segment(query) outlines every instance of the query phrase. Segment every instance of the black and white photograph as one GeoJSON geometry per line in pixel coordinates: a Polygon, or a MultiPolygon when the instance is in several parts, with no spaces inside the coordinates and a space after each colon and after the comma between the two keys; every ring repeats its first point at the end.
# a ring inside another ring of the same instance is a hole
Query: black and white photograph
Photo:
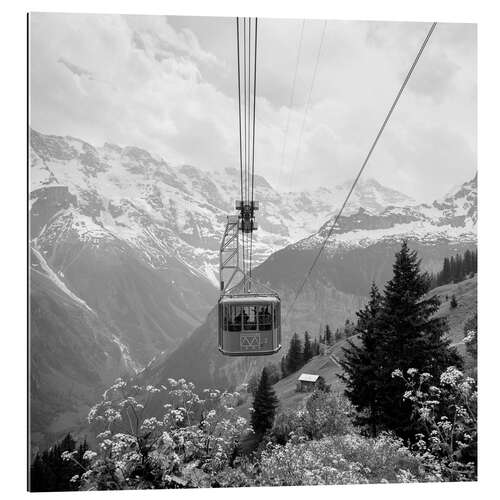
{"type": "MultiPolygon", "coordinates": [[[[363,496],[383,483],[477,483],[480,458],[478,419],[478,319],[478,265],[478,22],[437,17],[359,20],[330,16],[255,16],[250,5],[221,15],[172,15],[165,4],[165,14],[105,12],[27,10],[27,178],[27,491],[32,492],[267,487],[328,486],[332,495],[351,492],[335,486],[364,485],[363,496]]],[[[499,160],[488,157],[480,171],[492,169],[499,160]]],[[[497,230],[488,220],[482,228],[497,230]]],[[[484,335],[496,335],[492,324],[484,335]]]]}

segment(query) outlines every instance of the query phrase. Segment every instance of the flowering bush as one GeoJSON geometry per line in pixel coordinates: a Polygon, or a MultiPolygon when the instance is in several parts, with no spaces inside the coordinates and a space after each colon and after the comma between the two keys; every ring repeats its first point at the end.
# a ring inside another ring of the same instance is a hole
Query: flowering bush
{"type": "MultiPolygon", "coordinates": [[[[103,395],[103,400],[90,410],[88,420],[99,432],[97,436],[98,449],[87,451],[85,459],[90,463],[79,479],[83,489],[119,489],[185,487],[209,486],[231,461],[239,438],[248,426],[245,418],[239,417],[235,410],[239,394],[206,389],[203,400],[196,394],[194,385],[182,379],[178,380],[169,379],[167,386],[140,386],[128,384],[119,378],[103,395]],[[168,401],[164,406],[165,412],[161,418],[147,416],[147,409],[153,399],[168,401]]],[[[68,455],[66,459],[74,459],[68,455]]]]}
{"type": "Polygon", "coordinates": [[[114,489],[304,485],[391,482],[438,481],[445,479],[469,479],[475,475],[474,460],[469,461],[476,440],[475,423],[476,390],[474,381],[452,367],[441,375],[438,388],[430,384],[430,376],[411,369],[405,374],[396,370],[392,376],[403,378],[408,387],[405,397],[415,405],[415,410],[426,426],[427,432],[419,436],[413,450],[404,446],[400,439],[384,433],[375,438],[368,438],[356,433],[352,426],[352,408],[340,395],[319,392],[311,395],[303,409],[280,414],[268,439],[254,455],[241,456],[238,452],[240,438],[250,431],[246,419],[237,415],[238,394],[206,389],[201,397],[195,391],[194,385],[183,380],[169,380],[166,386],[137,386],[118,379],[103,395],[102,400],[90,410],[88,420],[97,432],[95,449],[86,449],[79,454],[74,450],[63,452],[62,458],[79,466],[81,473],[71,478],[71,484],[82,489],[114,489]],[[163,405],[162,415],[154,416],[151,407],[159,404],[163,405]]]}
{"type": "Polygon", "coordinates": [[[315,441],[295,442],[290,441],[285,445],[271,445],[261,455],[261,472],[258,480],[259,484],[273,486],[304,485],[337,484],[358,484],[362,483],[436,481],[440,480],[439,476],[425,470],[422,463],[422,458],[414,456],[403,444],[400,440],[385,434],[375,438],[368,438],[352,433],[326,438],[315,441]]]}
{"type": "Polygon", "coordinates": [[[289,439],[300,440],[305,440],[318,439],[327,436],[346,433],[352,429],[352,419],[353,411],[352,407],[346,398],[334,393],[326,393],[323,391],[315,391],[308,399],[304,409],[295,410],[281,413],[276,417],[272,433],[276,441],[280,444],[285,444],[289,439]]]}
{"type": "Polygon", "coordinates": [[[412,402],[415,414],[423,425],[425,432],[419,433],[414,448],[417,453],[438,468],[445,479],[454,481],[475,480],[477,476],[477,388],[476,381],[472,378],[466,376],[454,366],[447,368],[440,376],[438,385],[432,385],[432,376],[427,373],[420,373],[415,369],[409,369],[405,375],[399,370],[394,371],[392,376],[402,378],[406,383],[407,389],[403,397],[412,402]]]}

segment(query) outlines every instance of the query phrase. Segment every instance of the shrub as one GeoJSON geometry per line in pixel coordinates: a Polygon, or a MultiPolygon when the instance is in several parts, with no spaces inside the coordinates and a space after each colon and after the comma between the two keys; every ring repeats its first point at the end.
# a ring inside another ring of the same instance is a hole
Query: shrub
{"type": "Polygon", "coordinates": [[[466,376],[454,366],[448,368],[440,375],[438,385],[432,385],[433,378],[427,373],[420,373],[415,369],[409,369],[405,375],[397,369],[393,375],[403,379],[408,387],[403,397],[412,402],[415,415],[423,425],[424,431],[416,435],[416,442],[413,448],[421,456],[430,460],[437,460],[441,473],[446,480],[455,481],[475,480],[477,476],[477,384],[473,378],[466,376]]]}
{"type": "Polygon", "coordinates": [[[351,406],[347,399],[336,393],[327,393],[323,391],[314,391],[307,400],[304,409],[285,412],[278,414],[272,431],[272,435],[276,441],[281,444],[285,444],[292,436],[301,437],[308,440],[317,439],[327,436],[346,433],[352,429],[351,419],[353,411],[351,406]]]}
{"type": "MultiPolygon", "coordinates": [[[[83,489],[121,489],[197,487],[210,486],[233,459],[239,438],[247,427],[246,419],[239,417],[235,410],[239,394],[206,389],[203,400],[196,394],[194,385],[182,379],[178,380],[169,379],[168,386],[132,386],[119,378],[113,386],[104,393],[103,400],[92,408],[88,416],[89,422],[101,431],[97,436],[98,448],[94,451],[86,451],[86,458],[90,465],[79,479],[83,489]],[[164,396],[169,402],[164,405],[165,413],[161,418],[146,417],[145,410],[154,396],[164,396]]],[[[74,453],[67,453],[62,457],[70,461],[75,459],[74,453]]]]}
{"type": "Polygon", "coordinates": [[[402,445],[402,441],[385,434],[377,438],[368,438],[352,433],[341,436],[329,437],[316,441],[296,442],[290,441],[285,445],[271,445],[261,455],[261,472],[257,481],[262,485],[276,486],[335,484],[348,484],[394,482],[439,481],[440,476],[424,471],[422,464],[422,458],[414,456],[410,451],[402,445]]]}
{"type": "Polygon", "coordinates": [[[477,322],[477,314],[476,314],[467,320],[464,326],[464,342],[467,351],[472,358],[477,362],[477,339],[478,335],[477,322]]]}

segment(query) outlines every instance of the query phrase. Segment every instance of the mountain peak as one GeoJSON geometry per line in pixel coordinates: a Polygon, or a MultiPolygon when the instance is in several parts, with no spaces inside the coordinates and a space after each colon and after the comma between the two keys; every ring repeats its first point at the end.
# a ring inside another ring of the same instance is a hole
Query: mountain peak
{"type": "Polygon", "coordinates": [[[443,200],[446,200],[463,196],[467,192],[477,192],[477,171],[473,178],[460,184],[456,184],[451,188],[447,192],[443,197],[443,200]]]}

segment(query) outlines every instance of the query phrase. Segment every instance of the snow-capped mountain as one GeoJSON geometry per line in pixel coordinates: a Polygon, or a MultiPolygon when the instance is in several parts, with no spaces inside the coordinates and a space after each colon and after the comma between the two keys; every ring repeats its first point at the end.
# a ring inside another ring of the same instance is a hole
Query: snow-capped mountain
{"type": "Polygon", "coordinates": [[[304,275],[313,258],[324,245],[315,273],[319,276],[329,276],[336,289],[360,296],[366,294],[366,283],[375,279],[382,284],[389,276],[392,262],[389,256],[395,251],[403,239],[407,239],[420,251],[424,267],[431,272],[439,270],[444,257],[477,246],[477,176],[460,186],[454,193],[432,203],[409,206],[390,206],[378,212],[361,208],[340,217],[334,227],[335,218],[330,218],[313,234],[274,253],[261,266],[263,276],[271,276],[275,286],[289,288],[304,275]]]}
{"type": "MultiPolygon", "coordinates": [[[[461,186],[452,194],[431,204],[386,208],[378,213],[362,208],[347,213],[340,218],[298,299],[294,302],[296,293],[331,228],[334,219],[328,219],[316,233],[275,252],[254,271],[253,275],[279,293],[282,305],[282,339],[285,347],[293,333],[308,330],[314,337],[322,325],[328,324],[333,328],[343,325],[346,319],[352,319],[365,302],[372,280],[382,287],[391,276],[394,255],[400,248],[402,239],[407,239],[412,249],[417,250],[424,269],[436,271],[441,267],[444,258],[474,248],[477,243],[476,229],[477,215],[477,176],[461,186]]],[[[225,386],[244,382],[250,374],[269,361],[279,361],[280,353],[264,360],[253,358],[226,358],[219,355],[216,347],[217,325],[216,310],[213,309],[204,323],[172,353],[147,369],[143,376],[146,380],[157,382],[165,377],[188,377],[200,385],[225,386]]]]}
{"type": "MultiPolygon", "coordinates": [[[[67,187],[68,196],[73,196],[71,215],[65,214],[66,224],[78,229],[79,239],[94,243],[111,238],[119,238],[136,248],[154,268],[163,268],[168,257],[181,261],[194,275],[205,277],[216,286],[218,282],[218,248],[227,215],[234,212],[234,202],[239,193],[239,170],[230,168],[221,171],[207,172],[188,165],[175,167],[141,149],[107,144],[99,148],[72,137],[50,136],[31,131],[31,204],[47,193],[47,187],[67,187]]],[[[323,187],[311,192],[278,193],[262,176],[255,176],[255,192],[261,206],[258,215],[259,229],[254,237],[254,261],[257,265],[274,251],[309,235],[318,229],[321,223],[335,214],[348,190],[347,184],[330,189],[323,187]]],[[[346,213],[364,205],[376,214],[389,205],[415,203],[409,197],[369,179],[359,184],[346,213]]],[[[39,229],[39,212],[32,210],[32,225],[39,229]]]]}
{"type": "MultiPolygon", "coordinates": [[[[95,310],[102,309],[119,332],[117,336],[129,351],[137,366],[143,366],[157,353],[170,350],[203,320],[217,294],[218,248],[227,214],[233,213],[235,196],[239,193],[239,171],[231,168],[215,172],[207,172],[187,165],[176,167],[142,149],[107,144],[98,148],[76,138],[44,135],[32,130],[30,135],[31,223],[32,246],[61,285],[95,310]],[[121,291],[123,296],[122,303],[117,296],[121,291]]],[[[389,243],[407,238],[430,244],[445,241],[449,243],[474,244],[476,240],[477,202],[477,178],[461,186],[452,194],[430,205],[416,204],[414,200],[371,179],[361,179],[325,248],[324,257],[385,242],[389,243]]],[[[259,226],[254,243],[254,263],[272,267],[271,276],[281,268],[290,277],[302,267],[274,265],[279,256],[292,253],[314,251],[323,241],[350,186],[350,182],[330,189],[322,186],[313,192],[279,193],[261,176],[255,178],[255,193],[260,202],[258,217],[259,226]]],[[[430,265],[440,265],[438,256],[430,265]]]]}
{"type": "Polygon", "coordinates": [[[346,248],[357,246],[367,247],[372,244],[386,240],[403,239],[412,239],[430,243],[445,239],[450,242],[467,243],[475,243],[477,238],[477,174],[473,179],[460,186],[453,194],[447,195],[444,199],[434,201],[431,205],[425,204],[410,206],[389,206],[381,211],[375,211],[361,207],[355,212],[341,217],[332,231],[333,219],[327,220],[315,234],[297,243],[301,247],[314,247],[319,244],[330,234],[325,248],[327,252],[334,251],[337,247],[346,248]]]}

